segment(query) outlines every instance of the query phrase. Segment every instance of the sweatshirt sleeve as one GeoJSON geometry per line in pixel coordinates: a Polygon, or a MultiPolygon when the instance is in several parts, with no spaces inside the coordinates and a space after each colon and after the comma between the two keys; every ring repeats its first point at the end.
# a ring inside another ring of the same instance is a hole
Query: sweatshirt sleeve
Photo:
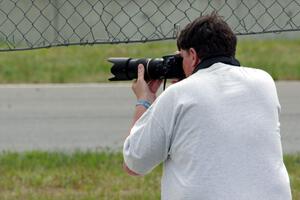
{"type": "Polygon", "coordinates": [[[152,170],[156,166],[162,162],[167,159],[170,145],[170,135],[166,131],[166,122],[170,114],[169,108],[172,110],[172,104],[170,98],[172,98],[169,93],[165,91],[142,116],[135,124],[131,130],[130,135],[126,139],[123,148],[123,153],[124,161],[128,168],[133,171],[137,173],[142,175],[146,174],[152,170]]]}

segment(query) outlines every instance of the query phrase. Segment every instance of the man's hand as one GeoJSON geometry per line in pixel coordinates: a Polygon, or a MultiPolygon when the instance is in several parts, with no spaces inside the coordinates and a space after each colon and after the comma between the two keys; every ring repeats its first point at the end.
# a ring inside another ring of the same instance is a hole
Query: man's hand
{"type": "Polygon", "coordinates": [[[162,82],[162,80],[152,80],[147,83],[144,79],[144,73],[145,69],[143,65],[141,63],[138,67],[138,75],[137,80],[134,81],[132,86],[132,90],[133,90],[135,94],[137,99],[141,99],[149,101],[151,103],[153,103],[155,101],[156,97],[156,93],[162,82]]]}
{"type": "MultiPolygon", "coordinates": [[[[132,86],[132,90],[133,90],[136,96],[137,100],[146,100],[152,103],[155,101],[156,97],[156,93],[161,84],[162,80],[152,80],[147,83],[144,79],[144,71],[145,71],[144,67],[141,63],[138,67],[138,75],[137,80],[134,81],[132,86]]],[[[146,110],[146,108],[142,106],[138,106],[137,108],[136,106],[135,113],[133,119],[133,126],[137,120],[141,117],[146,110]]],[[[140,174],[138,174],[130,170],[124,162],[123,167],[123,169],[130,175],[136,176],[140,174]]]]}

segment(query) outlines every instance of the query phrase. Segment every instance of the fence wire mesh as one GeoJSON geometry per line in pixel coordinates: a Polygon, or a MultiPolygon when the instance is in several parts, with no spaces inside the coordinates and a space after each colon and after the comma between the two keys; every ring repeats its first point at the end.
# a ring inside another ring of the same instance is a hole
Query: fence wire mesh
{"type": "Polygon", "coordinates": [[[300,0],[134,0],[44,0],[0,0],[0,51],[8,51],[30,49],[59,46],[111,43],[143,42],[161,40],[174,39],[179,29],[183,27],[198,16],[210,13],[215,11],[224,17],[237,35],[245,35],[274,32],[296,31],[300,31],[300,0]]]}

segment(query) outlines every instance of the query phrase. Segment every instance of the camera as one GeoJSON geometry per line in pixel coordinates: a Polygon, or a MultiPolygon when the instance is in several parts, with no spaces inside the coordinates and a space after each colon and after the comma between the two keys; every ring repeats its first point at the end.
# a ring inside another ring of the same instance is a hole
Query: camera
{"type": "Polygon", "coordinates": [[[160,79],[178,79],[180,80],[185,78],[184,72],[182,67],[182,63],[183,59],[178,53],[174,55],[167,55],[160,58],[122,58],[114,57],[107,60],[113,64],[111,69],[111,73],[115,76],[109,79],[111,81],[115,81],[132,80],[137,78],[138,65],[143,64],[145,68],[145,72],[144,77],[146,81],[160,79]]]}

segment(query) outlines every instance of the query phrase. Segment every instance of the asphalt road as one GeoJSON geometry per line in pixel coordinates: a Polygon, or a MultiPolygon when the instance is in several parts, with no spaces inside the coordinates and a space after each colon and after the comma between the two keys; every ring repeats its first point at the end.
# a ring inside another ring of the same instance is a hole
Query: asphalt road
{"type": "MultiPolygon", "coordinates": [[[[132,93],[130,84],[123,84],[115,83],[113,84],[94,84],[72,85],[67,84],[59,85],[0,85],[0,151],[49,150],[61,150],[65,151],[84,150],[112,149],[117,150],[121,149],[124,140],[128,133],[131,123],[135,99],[132,93]]],[[[282,141],[284,153],[289,153],[300,152],[300,82],[277,82],[278,93],[282,107],[281,120],[281,129],[282,141]]]]}

